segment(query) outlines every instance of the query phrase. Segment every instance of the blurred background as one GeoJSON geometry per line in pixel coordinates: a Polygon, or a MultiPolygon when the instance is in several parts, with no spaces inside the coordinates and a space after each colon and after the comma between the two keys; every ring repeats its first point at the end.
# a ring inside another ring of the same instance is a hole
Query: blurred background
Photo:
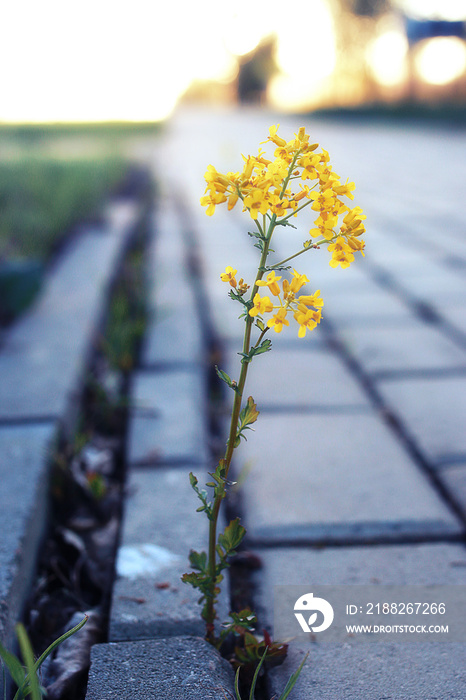
{"type": "Polygon", "coordinates": [[[27,1],[4,3],[1,10],[0,81],[1,91],[0,122],[158,121],[167,118],[180,100],[206,100],[219,102],[258,101],[278,110],[296,111],[323,108],[351,108],[372,105],[398,106],[412,104],[456,107],[463,104],[466,96],[466,4],[464,0],[296,0],[288,5],[276,0],[238,0],[234,3],[199,0],[195,3],[134,0],[130,5],[102,0],[84,0],[64,3],[59,0],[27,1]]]}
{"type": "Polygon", "coordinates": [[[232,4],[210,0],[186,1],[135,0],[130,4],[98,0],[64,3],[60,0],[3,2],[0,12],[0,242],[0,327],[24,309],[39,288],[43,273],[79,221],[95,217],[100,202],[126,178],[128,154],[134,154],[135,139],[157,133],[179,105],[253,105],[281,113],[350,114],[389,117],[445,117],[457,124],[466,123],[466,0],[296,0],[288,6],[276,0],[238,0],[232,4]]]}

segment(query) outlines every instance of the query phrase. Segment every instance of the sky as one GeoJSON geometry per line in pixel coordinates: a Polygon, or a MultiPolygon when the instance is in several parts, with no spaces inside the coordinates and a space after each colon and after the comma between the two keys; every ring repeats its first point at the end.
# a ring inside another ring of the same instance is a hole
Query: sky
{"type": "MultiPolygon", "coordinates": [[[[0,7],[0,121],[158,120],[166,117],[193,80],[229,80],[235,75],[236,65],[235,54],[243,54],[252,49],[262,37],[277,33],[279,38],[277,58],[282,71],[271,84],[271,98],[277,105],[284,102],[294,105],[317,93],[335,65],[336,49],[332,18],[326,0],[294,0],[291,11],[284,10],[284,4],[278,0],[236,0],[234,4],[210,0],[191,2],[184,0],[133,0],[129,3],[116,3],[112,0],[11,0],[0,7]]],[[[395,0],[409,5],[412,12],[437,16],[440,11],[444,17],[454,19],[462,12],[464,17],[466,0],[395,0]]],[[[391,27],[391,34],[372,47],[371,61],[378,60],[381,72],[390,55],[402,62],[405,48],[398,29],[391,27]]],[[[401,73],[393,72],[386,80],[399,80],[401,73]]],[[[432,67],[439,62],[438,54],[430,58],[432,67]]]]}

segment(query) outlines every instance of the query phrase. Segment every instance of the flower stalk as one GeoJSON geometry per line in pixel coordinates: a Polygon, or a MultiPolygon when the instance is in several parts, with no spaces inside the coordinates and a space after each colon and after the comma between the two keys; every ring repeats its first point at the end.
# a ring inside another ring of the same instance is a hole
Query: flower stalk
{"type": "Polygon", "coordinates": [[[323,303],[319,290],[309,293],[305,289],[310,279],[305,275],[285,265],[309,250],[316,250],[325,244],[331,255],[330,266],[345,269],[352,263],[357,252],[363,253],[365,243],[360,237],[364,231],[364,215],[359,207],[350,207],[341,197],[353,200],[354,183],[342,183],[330,164],[327,151],[317,152],[318,144],[311,144],[303,127],[288,143],[277,134],[278,127],[272,126],[267,141],[275,145],[274,160],[266,159],[264,151],[259,150],[258,156],[243,157],[245,162],[242,172],[222,174],[210,165],[205,175],[207,190],[201,201],[209,216],[213,215],[217,206],[226,203],[229,211],[240,202],[254,223],[256,229],[249,233],[260,253],[256,274],[252,287],[236,277],[238,271],[229,265],[219,277],[229,285],[231,299],[241,304],[244,332],[238,381],[230,378],[226,372],[216,368],[218,375],[234,393],[228,437],[223,457],[210,475],[212,480],[205,485],[213,491],[210,501],[207,490],[198,489],[198,479],[191,473],[191,484],[201,502],[198,511],[204,512],[209,520],[209,537],[207,552],[190,552],[190,562],[194,571],[183,576],[183,581],[200,590],[207,640],[218,647],[230,632],[243,639],[243,650],[236,655],[260,661],[265,647],[269,656],[277,653],[278,646],[270,641],[259,651],[261,642],[257,641],[255,651],[251,651],[255,616],[248,610],[230,613],[231,621],[218,636],[215,626],[217,617],[216,606],[224,571],[240,545],[246,532],[238,518],[230,522],[222,533],[218,534],[218,524],[222,501],[228,493],[229,475],[235,450],[246,437],[245,433],[257,419],[259,413],[252,397],[244,398],[249,366],[255,357],[271,350],[272,342],[264,337],[272,328],[277,334],[290,325],[290,317],[298,323],[298,337],[303,338],[320,323],[323,303]],[[315,219],[302,248],[280,261],[269,263],[272,237],[278,229],[285,236],[291,220],[308,207],[314,212],[315,219]],[[297,182],[300,190],[293,190],[297,182]]]}

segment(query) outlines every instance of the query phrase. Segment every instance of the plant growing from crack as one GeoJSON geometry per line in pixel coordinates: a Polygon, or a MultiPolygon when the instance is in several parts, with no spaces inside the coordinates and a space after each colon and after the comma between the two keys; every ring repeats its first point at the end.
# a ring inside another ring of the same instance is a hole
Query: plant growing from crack
{"type": "Polygon", "coordinates": [[[210,164],[205,175],[207,187],[201,202],[211,217],[217,205],[225,204],[230,211],[240,202],[255,226],[248,233],[259,252],[257,273],[251,286],[237,276],[237,270],[229,265],[219,277],[230,286],[229,297],[240,305],[244,331],[238,379],[233,379],[223,370],[216,367],[217,375],[234,392],[229,433],[224,454],[206,486],[211,492],[199,487],[197,478],[191,473],[190,481],[201,503],[197,511],[205,513],[209,521],[209,538],[207,551],[190,553],[190,563],[193,571],[183,576],[183,580],[201,592],[202,615],[206,625],[206,639],[218,648],[232,632],[241,638],[242,644],[235,649],[239,663],[263,661],[266,650],[267,658],[286,654],[286,646],[271,642],[270,638],[259,641],[253,634],[256,617],[249,609],[230,613],[230,620],[217,635],[215,624],[217,617],[216,607],[224,570],[229,566],[229,559],[236,554],[246,532],[238,518],[231,521],[221,533],[217,534],[220,509],[230,483],[229,476],[234,452],[258,418],[259,412],[252,396],[245,398],[246,379],[251,362],[258,356],[271,350],[272,342],[266,335],[272,330],[278,334],[294,320],[298,325],[298,337],[303,338],[320,323],[323,301],[319,290],[309,293],[304,290],[310,279],[288,266],[290,261],[326,246],[331,255],[330,266],[348,268],[357,252],[363,253],[364,216],[360,207],[350,207],[342,198],[353,200],[354,182],[342,183],[330,164],[328,152],[311,142],[303,127],[289,142],[277,135],[278,126],[271,126],[267,140],[275,146],[273,160],[266,158],[264,151],[259,150],[258,156],[243,156],[244,164],[242,172],[221,174],[210,164]],[[292,222],[307,206],[314,213],[314,222],[302,247],[277,262],[273,261],[272,239],[276,233],[286,235],[288,227],[296,228],[292,222]]]}
{"type": "MultiPolygon", "coordinates": [[[[57,639],[41,654],[39,658],[35,659],[29,638],[25,629],[21,623],[16,625],[16,633],[24,664],[11,652],[6,649],[0,644],[0,657],[3,664],[7,667],[12,679],[18,688],[12,700],[22,700],[30,696],[34,700],[41,700],[48,692],[41,686],[39,676],[40,667],[51,653],[62,643],[81,629],[89,618],[86,614],[82,621],[57,639]]],[[[3,678],[3,700],[7,700],[7,686],[5,673],[2,666],[3,678]]]]}

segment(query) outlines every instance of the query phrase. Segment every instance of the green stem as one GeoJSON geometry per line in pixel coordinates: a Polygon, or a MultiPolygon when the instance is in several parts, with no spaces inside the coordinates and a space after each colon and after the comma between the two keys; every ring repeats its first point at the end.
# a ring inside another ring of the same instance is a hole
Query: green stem
{"type": "Polygon", "coordinates": [[[331,239],[321,238],[321,239],[283,260],[271,266],[269,269],[272,270],[280,268],[284,264],[310,250],[315,249],[319,247],[323,244],[329,244],[336,240],[336,239],[340,234],[336,232],[331,239]]]}
{"type": "MultiPolygon", "coordinates": [[[[214,622],[216,615],[215,608],[216,566],[217,554],[216,550],[217,540],[217,527],[220,508],[224,494],[215,497],[212,508],[212,513],[209,526],[208,567],[209,576],[212,582],[210,594],[206,602],[206,640],[215,645],[215,633],[214,622]]],[[[239,416],[241,409],[244,388],[246,381],[249,363],[243,361],[235,393],[231,416],[229,435],[224,458],[225,478],[227,478],[230,468],[236,440],[239,416]]],[[[257,292],[258,288],[257,282],[262,279],[271,239],[276,221],[276,215],[273,215],[269,224],[257,274],[250,298],[251,301],[257,292]]],[[[243,353],[247,355],[250,351],[252,327],[255,319],[247,314],[243,342],[243,353]]],[[[256,222],[260,232],[264,235],[264,231],[258,222],[256,222]]]]}

